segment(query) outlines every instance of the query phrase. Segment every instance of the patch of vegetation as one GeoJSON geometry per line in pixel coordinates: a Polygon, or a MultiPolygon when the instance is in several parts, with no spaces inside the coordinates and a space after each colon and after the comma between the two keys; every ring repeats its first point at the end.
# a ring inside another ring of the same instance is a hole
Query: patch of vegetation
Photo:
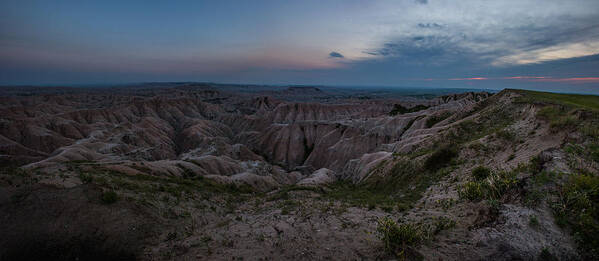
{"type": "Polygon", "coordinates": [[[110,191],[106,191],[102,193],[101,198],[101,202],[104,204],[112,204],[116,202],[119,198],[116,192],[111,190],[110,191]]]}
{"type": "Polygon", "coordinates": [[[558,261],[559,259],[552,254],[547,247],[544,247],[541,251],[539,255],[537,260],[550,261],[558,261]]]}
{"type": "Polygon", "coordinates": [[[508,162],[512,160],[516,157],[514,153],[510,154],[506,160],[506,162],[508,162]]]}
{"type": "Polygon", "coordinates": [[[575,116],[571,115],[565,115],[560,117],[559,117],[550,121],[550,127],[553,129],[568,129],[575,128],[579,123],[579,121],[575,116]]]}
{"type": "Polygon", "coordinates": [[[522,96],[518,98],[517,102],[528,103],[544,103],[564,105],[569,106],[593,110],[599,110],[599,96],[593,95],[567,94],[544,92],[533,91],[527,90],[515,90],[511,89],[508,91],[512,91],[521,94],[522,96]]]}
{"type": "Polygon", "coordinates": [[[281,214],[283,215],[287,215],[297,208],[299,206],[299,202],[298,202],[294,200],[288,200],[290,199],[283,201],[281,204],[281,214]]]}
{"type": "Polygon", "coordinates": [[[454,166],[434,165],[440,169],[426,169],[422,164],[407,157],[399,158],[386,176],[373,175],[360,185],[345,181],[340,181],[327,185],[325,189],[321,188],[314,188],[299,186],[288,186],[269,196],[268,200],[287,200],[289,197],[288,192],[296,190],[309,190],[316,193],[319,193],[322,198],[345,202],[353,206],[363,207],[372,210],[378,207],[384,211],[391,212],[394,208],[398,211],[404,211],[412,208],[415,202],[419,200],[428,187],[438,181],[450,172],[454,166]]]}
{"type": "Polygon", "coordinates": [[[599,237],[596,236],[599,234],[599,177],[591,174],[572,174],[559,192],[560,197],[560,201],[554,204],[554,208],[556,220],[560,226],[568,226],[572,229],[574,237],[583,251],[586,258],[595,260],[599,259],[599,237]]]}
{"type": "Polygon", "coordinates": [[[539,222],[537,217],[534,215],[530,215],[529,218],[529,224],[531,227],[535,227],[535,228],[539,226],[539,222]]]}
{"type": "Polygon", "coordinates": [[[442,216],[435,218],[433,224],[434,231],[433,232],[435,235],[439,233],[444,230],[448,230],[453,228],[456,226],[456,222],[453,220],[449,218],[442,216]]]}
{"type": "Polygon", "coordinates": [[[474,201],[486,199],[489,200],[499,200],[506,192],[515,187],[519,182],[514,172],[498,172],[496,173],[491,173],[485,180],[466,182],[458,192],[461,198],[469,199],[474,201]]]}
{"type": "Polygon", "coordinates": [[[400,104],[394,104],[394,105],[393,109],[389,112],[389,115],[393,116],[407,113],[416,112],[422,110],[428,109],[430,107],[423,105],[417,105],[413,107],[409,108],[404,107],[400,104]]]}
{"type": "Polygon", "coordinates": [[[497,131],[495,134],[497,137],[503,140],[512,142],[515,141],[516,137],[516,135],[515,133],[511,131],[506,129],[504,129],[497,131]]]}
{"type": "Polygon", "coordinates": [[[439,115],[434,115],[427,118],[426,123],[426,127],[429,128],[433,127],[436,124],[450,117],[451,115],[451,113],[447,112],[445,112],[439,115]]]}
{"type": "Polygon", "coordinates": [[[88,173],[81,173],[80,172],[79,177],[83,184],[84,183],[91,183],[93,180],[93,176],[88,173]]]}
{"type": "Polygon", "coordinates": [[[537,207],[542,201],[545,198],[546,194],[542,189],[534,188],[533,188],[527,191],[524,200],[524,205],[529,206],[527,207],[533,208],[537,207]]]}
{"type": "Polygon", "coordinates": [[[416,120],[418,120],[424,116],[420,116],[418,117],[412,118],[404,128],[402,129],[401,134],[402,135],[409,129],[410,129],[412,125],[413,125],[416,120]]]}
{"type": "Polygon", "coordinates": [[[565,152],[566,152],[575,156],[579,158],[583,158],[597,162],[599,162],[599,143],[595,142],[588,144],[585,146],[578,144],[573,144],[571,143],[565,146],[565,152]]]}
{"type": "Polygon", "coordinates": [[[550,127],[554,130],[559,130],[565,128],[576,128],[583,134],[589,137],[599,137],[599,96],[591,95],[565,94],[517,90],[511,90],[523,95],[517,99],[517,102],[535,104],[545,106],[537,112],[537,117],[549,121],[550,127]]]}
{"type": "MultiPolygon", "coordinates": [[[[489,107],[489,109],[481,112],[477,120],[466,120],[461,122],[453,129],[447,132],[443,140],[447,140],[457,145],[469,142],[499,131],[506,127],[514,121],[513,111],[507,107],[503,107],[495,108],[489,107]]],[[[483,106],[482,108],[487,108],[483,106]]],[[[486,100],[482,102],[488,101],[486,100]]]]}
{"type": "Polygon", "coordinates": [[[424,233],[422,228],[417,225],[405,223],[399,224],[387,216],[383,218],[379,219],[376,232],[378,237],[383,243],[385,251],[400,257],[406,257],[407,251],[411,247],[413,247],[421,243],[424,239],[424,233]]]}
{"type": "Polygon", "coordinates": [[[586,135],[588,137],[595,138],[599,137],[599,124],[597,123],[585,123],[578,129],[580,130],[582,134],[586,135]]]}
{"type": "Polygon", "coordinates": [[[440,205],[444,210],[446,210],[450,208],[454,205],[455,205],[457,201],[455,199],[451,198],[449,198],[445,199],[437,200],[436,203],[440,205]]]}
{"type": "Polygon", "coordinates": [[[454,158],[458,156],[456,147],[450,146],[444,146],[437,150],[432,153],[426,160],[424,164],[424,168],[428,170],[435,171],[439,169],[448,165],[454,158]]]}
{"type": "Polygon", "coordinates": [[[480,181],[485,179],[491,174],[491,170],[483,166],[478,166],[472,170],[472,176],[476,179],[474,180],[480,181]]]}

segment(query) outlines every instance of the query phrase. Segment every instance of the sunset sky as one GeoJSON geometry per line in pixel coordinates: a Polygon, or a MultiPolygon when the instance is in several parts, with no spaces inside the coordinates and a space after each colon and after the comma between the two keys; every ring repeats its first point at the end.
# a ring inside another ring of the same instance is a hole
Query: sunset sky
{"type": "Polygon", "coordinates": [[[205,81],[230,83],[285,84],[310,84],[344,86],[384,86],[474,88],[524,88],[568,92],[599,93],[599,0],[572,0],[464,1],[449,0],[341,1],[59,1],[2,0],[0,4],[0,85],[29,84],[94,84],[160,81],[205,81]]]}

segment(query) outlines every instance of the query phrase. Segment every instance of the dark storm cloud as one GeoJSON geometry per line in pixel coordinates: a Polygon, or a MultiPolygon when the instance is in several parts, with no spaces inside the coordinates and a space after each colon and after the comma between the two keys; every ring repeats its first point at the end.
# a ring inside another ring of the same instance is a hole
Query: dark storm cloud
{"type": "Polygon", "coordinates": [[[330,53],[329,52],[329,57],[332,58],[344,58],[344,56],[340,53],[334,51],[330,53]]]}

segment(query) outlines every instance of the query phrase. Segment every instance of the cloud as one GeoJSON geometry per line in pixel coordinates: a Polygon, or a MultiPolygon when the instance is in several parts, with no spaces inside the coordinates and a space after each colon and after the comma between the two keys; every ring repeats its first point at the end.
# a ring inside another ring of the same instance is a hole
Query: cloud
{"type": "Polygon", "coordinates": [[[341,53],[333,51],[334,52],[330,52],[329,55],[330,58],[344,58],[344,57],[341,53]]]}
{"type": "Polygon", "coordinates": [[[414,0],[417,2],[415,3],[423,4],[427,4],[428,2],[428,0],[414,0]]]}
{"type": "Polygon", "coordinates": [[[443,28],[443,25],[436,23],[418,23],[418,27],[422,28],[433,29],[439,29],[443,28]]]}

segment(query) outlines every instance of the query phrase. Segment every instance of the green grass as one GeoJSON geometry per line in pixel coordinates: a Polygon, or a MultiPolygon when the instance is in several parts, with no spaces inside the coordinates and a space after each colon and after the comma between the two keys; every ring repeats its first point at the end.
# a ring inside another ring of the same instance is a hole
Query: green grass
{"type": "Polygon", "coordinates": [[[385,251],[401,257],[406,257],[406,251],[408,247],[415,246],[421,243],[425,238],[425,234],[421,226],[407,223],[399,224],[387,216],[378,220],[378,224],[376,232],[378,237],[383,243],[385,251]]]}
{"type": "Polygon", "coordinates": [[[492,173],[486,178],[482,180],[468,182],[462,186],[458,192],[461,198],[477,201],[485,199],[490,200],[499,200],[506,192],[515,187],[516,187],[519,181],[516,177],[516,173],[512,172],[499,172],[497,173],[492,173]]]}
{"type": "Polygon", "coordinates": [[[571,94],[567,94],[544,92],[533,91],[527,90],[509,90],[521,94],[523,96],[517,100],[518,102],[533,103],[545,103],[562,105],[591,110],[599,110],[599,96],[591,95],[571,94]]]}
{"type": "Polygon", "coordinates": [[[567,226],[571,228],[575,239],[580,247],[583,251],[585,258],[595,260],[599,259],[599,220],[599,177],[591,174],[573,174],[568,177],[568,180],[559,191],[560,201],[554,204],[554,208],[557,224],[563,226],[567,226]]]}
{"type": "Polygon", "coordinates": [[[592,95],[564,94],[544,92],[540,92],[523,90],[510,90],[522,95],[515,102],[534,104],[545,106],[537,112],[537,117],[548,121],[553,131],[557,131],[567,129],[576,129],[586,136],[595,139],[599,136],[599,96],[592,95]]]}

